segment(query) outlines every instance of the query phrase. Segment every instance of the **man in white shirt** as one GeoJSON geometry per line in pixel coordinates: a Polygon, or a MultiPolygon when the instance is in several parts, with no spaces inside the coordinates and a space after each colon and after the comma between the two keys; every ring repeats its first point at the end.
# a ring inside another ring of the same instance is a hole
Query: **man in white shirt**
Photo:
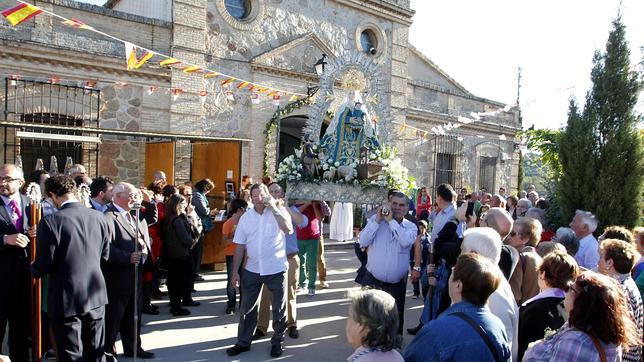
{"type": "Polygon", "coordinates": [[[246,212],[240,219],[236,229],[233,241],[237,245],[233,261],[233,271],[231,279],[232,284],[237,286],[240,282],[239,268],[242,262],[245,250],[247,257],[246,263],[242,272],[241,287],[243,296],[240,312],[240,318],[237,343],[225,352],[230,356],[235,356],[243,352],[249,351],[253,333],[256,327],[257,319],[258,300],[263,285],[271,291],[272,297],[273,325],[274,333],[271,339],[271,357],[280,357],[283,351],[282,346],[284,332],[286,328],[286,294],[287,282],[286,273],[288,266],[285,235],[293,233],[293,229],[291,217],[285,208],[282,202],[271,197],[266,186],[262,184],[254,184],[250,190],[253,207],[246,212]]]}
{"type": "Polygon", "coordinates": [[[590,212],[581,210],[577,210],[569,227],[574,231],[579,240],[579,249],[575,256],[576,261],[578,262],[579,266],[588,269],[593,270],[598,267],[599,258],[599,254],[598,250],[599,244],[593,233],[596,229],[598,224],[597,218],[590,212]]]}

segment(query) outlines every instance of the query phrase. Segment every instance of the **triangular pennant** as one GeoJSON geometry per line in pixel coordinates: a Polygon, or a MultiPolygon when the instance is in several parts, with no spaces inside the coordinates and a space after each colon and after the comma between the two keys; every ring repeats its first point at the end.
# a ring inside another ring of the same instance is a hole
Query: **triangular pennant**
{"type": "Polygon", "coordinates": [[[227,78],[221,82],[221,86],[226,85],[234,81],[235,79],[236,78],[229,77],[227,78]]]}
{"type": "Polygon", "coordinates": [[[134,68],[137,69],[141,68],[146,62],[154,56],[154,53],[150,51],[146,51],[142,57],[136,61],[134,68]]]}
{"type": "Polygon", "coordinates": [[[211,71],[207,71],[205,75],[204,74],[204,78],[209,78],[218,76],[221,73],[211,71]]]}
{"type": "Polygon", "coordinates": [[[136,48],[132,43],[126,42],[124,43],[125,47],[126,61],[127,66],[127,70],[131,70],[134,69],[137,63],[136,52],[136,48]]]}
{"type": "Polygon", "coordinates": [[[72,18],[73,19],[68,19],[64,21],[62,21],[62,25],[63,24],[70,27],[81,29],[93,30],[93,28],[87,25],[78,19],[72,18]]]}
{"type": "Polygon", "coordinates": [[[159,63],[160,66],[168,66],[176,64],[180,64],[181,62],[180,60],[173,58],[169,58],[164,60],[159,63]]]}
{"type": "Polygon", "coordinates": [[[242,89],[249,85],[251,83],[246,81],[241,81],[237,86],[236,88],[238,89],[242,89]]]}
{"type": "Polygon", "coordinates": [[[184,73],[192,73],[200,71],[203,68],[196,66],[187,66],[182,69],[184,73]]]}

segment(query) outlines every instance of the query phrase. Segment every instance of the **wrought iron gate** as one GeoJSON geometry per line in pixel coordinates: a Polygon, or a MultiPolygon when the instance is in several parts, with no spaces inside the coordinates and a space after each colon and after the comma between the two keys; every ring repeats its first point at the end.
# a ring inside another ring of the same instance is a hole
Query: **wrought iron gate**
{"type": "Polygon", "coordinates": [[[433,135],[430,141],[430,146],[432,150],[432,158],[433,168],[432,170],[431,194],[434,201],[436,196],[435,191],[437,186],[443,183],[447,183],[451,185],[457,193],[463,185],[463,158],[464,147],[462,142],[457,136],[449,135],[433,135]]]}
{"type": "Polygon", "coordinates": [[[3,163],[12,163],[20,154],[26,175],[34,169],[37,159],[44,159],[45,169],[49,170],[51,156],[56,156],[58,163],[58,172],[62,172],[66,158],[71,157],[74,163],[83,163],[90,175],[97,175],[99,146],[95,143],[68,140],[64,136],[97,136],[97,134],[56,128],[51,126],[99,127],[100,91],[92,88],[29,80],[5,78],[3,99],[4,103],[3,120],[24,123],[24,127],[16,129],[4,126],[1,133],[3,163]],[[19,136],[19,131],[33,131],[28,138],[19,136]],[[45,130],[42,125],[49,126],[45,130]]]}

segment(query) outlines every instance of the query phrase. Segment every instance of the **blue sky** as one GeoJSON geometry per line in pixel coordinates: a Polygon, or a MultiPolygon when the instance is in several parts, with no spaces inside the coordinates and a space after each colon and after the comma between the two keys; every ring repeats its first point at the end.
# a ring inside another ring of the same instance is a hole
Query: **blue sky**
{"type": "MultiPolygon", "coordinates": [[[[411,6],[416,12],[410,32],[410,42],[471,92],[479,96],[514,105],[517,95],[517,68],[522,67],[521,95],[520,102],[525,127],[535,124],[536,128],[557,128],[566,123],[569,96],[574,95],[581,106],[589,88],[593,54],[596,49],[603,50],[620,2],[619,0],[552,0],[530,1],[504,0],[453,0],[447,1],[411,0],[411,6]]],[[[640,48],[644,45],[644,0],[622,0],[622,11],[633,62],[644,57],[640,48]]],[[[638,110],[644,113],[644,96],[640,95],[638,110]]]]}

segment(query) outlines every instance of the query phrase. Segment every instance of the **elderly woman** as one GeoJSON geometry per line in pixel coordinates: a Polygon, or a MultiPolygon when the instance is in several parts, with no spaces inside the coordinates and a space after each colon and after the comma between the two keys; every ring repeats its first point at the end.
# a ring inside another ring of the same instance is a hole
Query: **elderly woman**
{"type": "Polygon", "coordinates": [[[376,290],[362,290],[352,294],[346,328],[347,340],[355,350],[347,360],[351,362],[365,361],[376,362],[402,362],[404,358],[394,349],[400,347],[401,342],[398,332],[399,317],[394,298],[384,291],[376,290]]]}
{"type": "Polygon", "coordinates": [[[541,224],[535,219],[524,217],[517,219],[513,226],[513,230],[509,236],[509,244],[517,249],[520,255],[519,262],[512,275],[509,281],[518,306],[527,300],[533,297],[539,293],[538,278],[537,268],[541,262],[541,258],[537,253],[535,248],[540,239],[541,231],[541,224]]]}
{"type": "Polygon", "coordinates": [[[557,332],[534,344],[526,351],[523,361],[584,361],[588,362],[601,361],[621,361],[621,349],[641,345],[637,326],[630,317],[628,304],[619,285],[609,277],[588,271],[581,274],[577,277],[575,282],[570,284],[567,290],[564,302],[565,309],[569,314],[569,319],[557,332]]]}
{"type": "Polygon", "coordinates": [[[486,305],[490,296],[498,287],[503,277],[497,265],[486,257],[472,253],[464,253],[459,256],[449,280],[449,293],[453,304],[434,320],[425,325],[405,351],[405,362],[428,361],[507,361],[511,359],[511,351],[508,342],[508,336],[501,321],[490,312],[486,305]]]}
{"type": "Polygon", "coordinates": [[[568,284],[575,280],[579,272],[578,266],[575,259],[564,251],[556,250],[545,256],[538,270],[538,284],[541,292],[534,297],[526,301],[520,308],[518,342],[519,340],[519,361],[521,360],[529,343],[544,338],[546,330],[558,330],[569,317],[564,308],[565,289],[567,289],[568,284]]]}
{"type": "Polygon", "coordinates": [[[574,232],[571,228],[567,227],[561,227],[557,229],[557,230],[551,241],[558,243],[564,246],[569,255],[574,256],[579,249],[579,240],[574,232]]]}

